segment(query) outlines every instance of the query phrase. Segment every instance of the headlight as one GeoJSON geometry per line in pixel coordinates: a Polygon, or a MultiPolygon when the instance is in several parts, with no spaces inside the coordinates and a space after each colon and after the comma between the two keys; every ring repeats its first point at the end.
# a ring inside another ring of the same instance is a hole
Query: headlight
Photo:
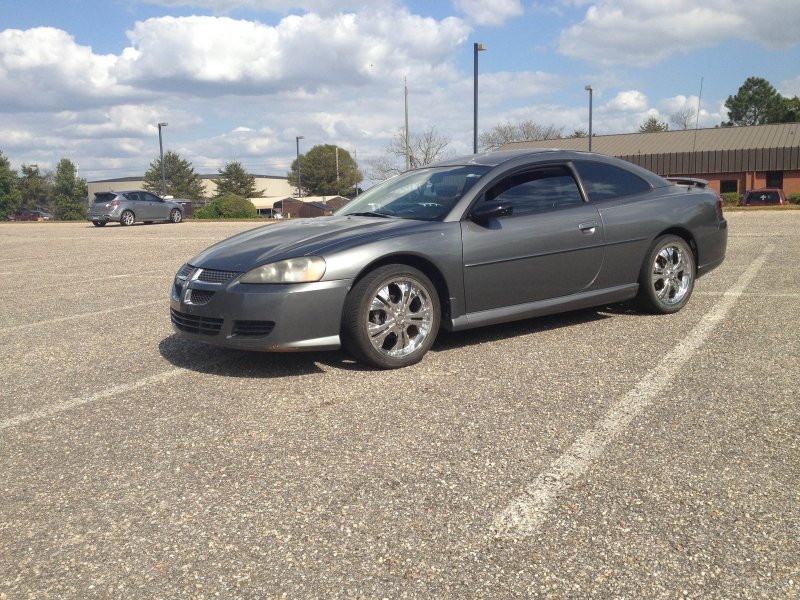
{"type": "Polygon", "coordinates": [[[261,266],[251,270],[243,275],[239,281],[243,283],[266,284],[277,284],[311,282],[319,281],[325,273],[326,263],[322,257],[300,257],[281,261],[261,266]]]}

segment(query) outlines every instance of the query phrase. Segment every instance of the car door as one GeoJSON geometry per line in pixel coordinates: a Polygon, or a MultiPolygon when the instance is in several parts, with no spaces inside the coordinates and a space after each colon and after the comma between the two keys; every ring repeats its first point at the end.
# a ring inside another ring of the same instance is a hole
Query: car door
{"type": "Polygon", "coordinates": [[[484,221],[468,219],[462,222],[462,234],[466,307],[469,313],[561,297],[580,292],[593,284],[601,268],[604,254],[604,234],[601,219],[596,209],[584,200],[575,177],[568,165],[556,165],[527,170],[509,175],[493,185],[483,193],[473,208],[497,206],[509,206],[512,212],[507,216],[490,217],[484,221]]]}
{"type": "Polygon", "coordinates": [[[149,192],[142,192],[140,193],[147,212],[147,220],[164,220],[168,218],[168,211],[165,204],[162,199],[149,192]]]}
{"type": "Polygon", "coordinates": [[[146,218],[146,208],[140,197],[139,192],[126,192],[122,194],[125,197],[126,201],[123,208],[133,212],[137,221],[140,221],[146,218]]]}

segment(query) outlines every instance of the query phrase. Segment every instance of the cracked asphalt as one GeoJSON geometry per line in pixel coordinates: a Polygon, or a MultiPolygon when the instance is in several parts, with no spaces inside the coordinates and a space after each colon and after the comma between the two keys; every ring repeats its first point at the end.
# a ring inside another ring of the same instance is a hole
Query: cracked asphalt
{"type": "Polygon", "coordinates": [[[244,353],[194,344],[174,336],[169,321],[168,291],[177,268],[198,250],[256,223],[186,223],[96,228],[87,223],[0,223],[0,598],[800,598],[800,272],[800,211],[730,212],[728,257],[721,267],[699,280],[687,309],[670,316],[640,315],[622,304],[441,336],[419,365],[387,373],[364,368],[341,352],[302,354],[244,353]],[[526,528],[505,519],[515,502],[526,506],[526,528]],[[545,502],[530,502],[556,479],[545,502]],[[567,477],[559,464],[582,465],[567,477]]]}

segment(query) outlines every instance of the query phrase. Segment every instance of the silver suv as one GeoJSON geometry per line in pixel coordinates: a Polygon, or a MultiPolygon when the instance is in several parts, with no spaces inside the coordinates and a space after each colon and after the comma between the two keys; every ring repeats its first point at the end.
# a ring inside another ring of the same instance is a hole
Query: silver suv
{"type": "Polygon", "coordinates": [[[104,226],[110,221],[118,222],[125,227],[136,222],[151,223],[158,220],[180,223],[184,216],[184,210],[182,204],[163,199],[149,192],[141,190],[114,192],[97,192],[87,213],[87,219],[98,227],[104,226]]]}

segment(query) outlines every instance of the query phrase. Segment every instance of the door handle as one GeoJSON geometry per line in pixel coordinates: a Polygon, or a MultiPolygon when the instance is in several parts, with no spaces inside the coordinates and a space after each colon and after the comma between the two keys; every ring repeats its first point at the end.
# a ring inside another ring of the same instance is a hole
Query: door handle
{"type": "Polygon", "coordinates": [[[595,221],[588,222],[580,223],[579,228],[583,234],[591,234],[595,233],[597,226],[598,228],[598,223],[595,221]]]}

